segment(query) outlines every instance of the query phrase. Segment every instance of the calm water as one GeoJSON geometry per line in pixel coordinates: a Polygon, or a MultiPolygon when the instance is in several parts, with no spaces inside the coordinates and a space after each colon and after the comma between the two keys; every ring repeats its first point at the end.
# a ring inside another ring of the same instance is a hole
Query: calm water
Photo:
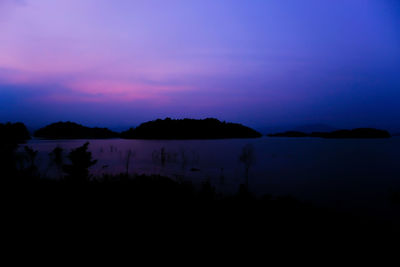
{"type": "Polygon", "coordinates": [[[58,173],[49,163],[48,153],[58,145],[67,152],[89,141],[89,148],[98,163],[90,169],[94,175],[111,174],[126,172],[126,166],[129,158],[129,173],[163,174],[173,178],[193,180],[196,184],[208,179],[219,190],[225,192],[235,192],[240,184],[244,182],[245,168],[239,159],[244,146],[250,144],[254,151],[254,163],[250,166],[249,177],[250,190],[258,194],[268,193],[276,195],[289,194],[304,200],[345,209],[354,209],[360,212],[386,213],[390,209],[389,194],[394,190],[400,190],[400,138],[369,140],[335,140],[312,138],[264,138],[257,139],[212,140],[168,141],[122,140],[118,139],[108,140],[58,140],[54,141],[32,140],[27,144],[40,152],[37,161],[42,173],[55,177],[58,173]],[[165,163],[160,162],[164,154],[165,163]]]}

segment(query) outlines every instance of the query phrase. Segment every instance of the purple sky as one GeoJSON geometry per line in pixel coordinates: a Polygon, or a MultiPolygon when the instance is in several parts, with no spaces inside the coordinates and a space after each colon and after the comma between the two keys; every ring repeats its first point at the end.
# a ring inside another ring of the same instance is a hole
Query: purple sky
{"type": "Polygon", "coordinates": [[[146,0],[0,0],[0,121],[21,121],[32,127],[38,127],[54,121],[69,120],[93,126],[120,127],[136,125],[141,122],[157,118],[212,117],[242,123],[260,129],[279,126],[324,123],[339,127],[356,127],[367,126],[400,129],[400,1],[392,0],[146,0]]]}

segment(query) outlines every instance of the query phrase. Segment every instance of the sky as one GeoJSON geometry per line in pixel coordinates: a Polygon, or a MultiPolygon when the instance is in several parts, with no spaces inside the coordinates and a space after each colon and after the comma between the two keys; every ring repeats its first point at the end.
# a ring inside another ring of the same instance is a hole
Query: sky
{"type": "Polygon", "coordinates": [[[369,127],[400,129],[400,1],[394,0],[110,0],[0,0],[0,122],[21,121],[32,127],[40,127],[52,122],[69,120],[87,125],[113,128],[135,126],[142,122],[159,118],[198,118],[215,117],[222,120],[242,123],[260,130],[272,127],[322,123],[342,128],[369,127]]]}

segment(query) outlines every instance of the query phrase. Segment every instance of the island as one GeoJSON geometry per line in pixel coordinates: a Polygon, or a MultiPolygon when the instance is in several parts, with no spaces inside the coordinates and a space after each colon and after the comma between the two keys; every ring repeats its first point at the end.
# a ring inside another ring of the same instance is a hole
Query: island
{"type": "Polygon", "coordinates": [[[257,138],[262,137],[262,134],[248,127],[236,123],[222,122],[214,118],[209,118],[201,120],[195,119],[175,119],[167,118],[163,120],[159,119],[143,123],[137,127],[133,128],[121,133],[121,138],[130,139],[163,139],[167,140],[178,139],[220,139],[243,138],[257,138]]]}
{"type": "Polygon", "coordinates": [[[351,138],[355,139],[370,138],[390,138],[391,136],[389,132],[385,130],[376,129],[372,128],[358,128],[350,130],[338,130],[330,132],[317,132],[307,133],[292,131],[283,132],[283,133],[268,134],[269,137],[310,137],[329,138],[336,139],[351,138]]]}
{"type": "Polygon", "coordinates": [[[27,140],[31,139],[30,133],[29,132],[27,128],[23,123],[18,122],[16,123],[0,123],[0,142],[6,142],[4,143],[10,142],[14,142],[21,143],[26,141],[27,140]]]}
{"type": "Polygon", "coordinates": [[[106,128],[96,128],[98,127],[92,128],[88,127],[72,122],[59,122],[51,124],[34,132],[34,137],[46,139],[101,139],[118,138],[119,134],[110,130],[106,128]]]}

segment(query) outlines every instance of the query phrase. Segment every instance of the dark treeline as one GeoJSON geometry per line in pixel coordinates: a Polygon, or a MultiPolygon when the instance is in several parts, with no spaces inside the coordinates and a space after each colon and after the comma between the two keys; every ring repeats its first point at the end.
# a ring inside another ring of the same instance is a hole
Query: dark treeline
{"type": "MultiPolygon", "coordinates": [[[[257,138],[263,135],[248,127],[235,123],[222,122],[216,119],[210,118],[202,120],[188,119],[178,120],[167,118],[163,120],[159,119],[143,123],[136,127],[120,133],[114,132],[106,128],[92,128],[71,122],[59,122],[51,124],[35,131],[34,136],[39,138],[48,139],[104,139],[113,138],[136,139],[162,139],[166,140],[175,139],[217,139],[240,138],[257,138]]],[[[344,138],[391,138],[389,131],[371,128],[357,128],[350,130],[338,130],[330,132],[316,132],[308,133],[297,131],[289,131],[280,133],[268,134],[271,137],[307,137],[330,138],[335,138],[339,139],[344,138]]],[[[23,123],[9,123],[5,124],[0,124],[0,137],[4,140],[26,140],[30,139],[29,132],[23,123]]]]}
{"type": "Polygon", "coordinates": [[[281,133],[272,134],[268,134],[268,136],[273,137],[308,137],[331,138],[338,138],[336,139],[347,138],[390,138],[391,136],[389,132],[385,130],[376,129],[372,128],[356,128],[358,129],[346,130],[340,130],[329,132],[319,132],[307,133],[295,131],[289,131],[281,133]]]}
{"type": "Polygon", "coordinates": [[[164,120],[159,119],[154,121],[147,122],[140,125],[136,128],[121,133],[121,138],[134,139],[211,139],[234,138],[255,138],[263,136],[256,131],[240,124],[223,122],[216,119],[210,118],[202,120],[188,119],[177,120],[168,118],[164,120]]]}
{"type": "Polygon", "coordinates": [[[120,133],[113,132],[105,128],[90,128],[71,122],[60,122],[51,124],[34,132],[34,137],[49,139],[104,139],[111,138],[140,139],[210,139],[233,138],[252,138],[261,137],[262,135],[256,131],[240,124],[223,122],[212,118],[201,120],[190,119],[174,120],[168,118],[164,120],[160,119],[143,123],[137,127],[120,133]]]}
{"type": "Polygon", "coordinates": [[[70,122],[58,122],[49,125],[34,132],[34,136],[39,138],[50,139],[100,139],[115,138],[119,137],[119,134],[108,129],[104,128],[92,128],[86,127],[76,123],[70,122]]]}

